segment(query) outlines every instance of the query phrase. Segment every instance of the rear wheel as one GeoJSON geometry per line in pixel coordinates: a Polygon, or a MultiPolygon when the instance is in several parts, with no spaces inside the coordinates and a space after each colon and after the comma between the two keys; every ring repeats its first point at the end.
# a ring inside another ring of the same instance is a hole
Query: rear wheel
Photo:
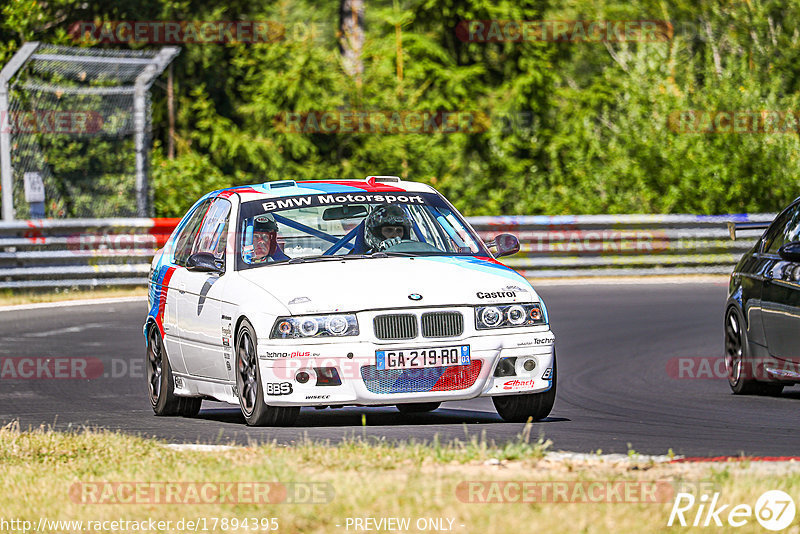
{"type": "Polygon", "coordinates": [[[782,391],[784,386],[780,384],[759,382],[755,378],[755,370],[749,355],[749,347],[747,339],[747,335],[740,312],[735,307],[731,307],[726,314],[725,323],[725,359],[729,385],[734,394],[743,395],[779,395],[782,391]]]}
{"type": "Polygon", "coordinates": [[[414,403],[400,404],[396,405],[397,409],[402,413],[406,414],[417,413],[421,413],[433,411],[439,408],[442,402],[430,402],[428,403],[414,403]]]}
{"type": "Polygon", "coordinates": [[[202,398],[180,397],[174,394],[174,380],[168,358],[165,351],[158,327],[154,323],[148,331],[147,356],[146,366],[151,405],[156,415],[161,416],[179,415],[186,417],[193,417],[199,413],[202,402],[202,398]]]}
{"type": "Polygon", "coordinates": [[[248,425],[253,426],[289,426],[293,425],[300,412],[300,407],[281,407],[269,406],[265,404],[262,384],[256,351],[257,341],[253,327],[248,321],[244,320],[237,335],[236,350],[236,381],[238,395],[242,412],[248,425]]]}
{"type": "Polygon", "coordinates": [[[549,390],[541,393],[497,396],[492,397],[493,402],[498,413],[502,419],[508,422],[526,422],[529,418],[535,421],[541,420],[547,417],[551,411],[555,401],[556,395],[557,373],[556,359],[554,352],[552,371],[552,385],[549,390]]]}

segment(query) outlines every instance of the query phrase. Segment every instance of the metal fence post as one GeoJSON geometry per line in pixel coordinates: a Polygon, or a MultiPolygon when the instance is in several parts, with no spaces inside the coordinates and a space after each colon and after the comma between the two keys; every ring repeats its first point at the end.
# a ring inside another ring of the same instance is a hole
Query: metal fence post
{"type": "Polygon", "coordinates": [[[0,184],[2,203],[2,221],[12,221],[15,217],[13,201],[13,170],[11,164],[11,120],[9,116],[9,102],[8,97],[9,87],[8,82],[17,71],[29,58],[39,46],[39,42],[30,42],[23,45],[0,72],[0,184]]]}
{"type": "Polygon", "coordinates": [[[160,74],[180,52],[180,47],[163,47],[150,64],[136,79],[134,89],[135,158],[136,164],[136,183],[137,215],[141,217],[149,217],[149,199],[148,154],[148,136],[150,128],[149,120],[150,116],[147,112],[147,93],[156,76],[160,74]]]}
{"type": "Polygon", "coordinates": [[[135,167],[136,180],[135,184],[136,192],[137,216],[146,218],[148,209],[147,145],[146,138],[147,121],[146,120],[146,86],[137,81],[134,90],[134,119],[135,167]]]}

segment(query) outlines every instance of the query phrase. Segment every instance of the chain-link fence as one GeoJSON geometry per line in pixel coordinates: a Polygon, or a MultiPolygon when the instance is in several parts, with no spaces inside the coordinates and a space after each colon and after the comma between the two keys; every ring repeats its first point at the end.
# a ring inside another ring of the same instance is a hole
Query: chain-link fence
{"type": "Polygon", "coordinates": [[[177,47],[165,47],[159,50],[112,50],[69,47],[27,42],[0,73],[0,159],[2,163],[3,219],[149,216],[151,203],[147,177],[147,154],[150,144],[150,86],[179,51],[177,47]]]}

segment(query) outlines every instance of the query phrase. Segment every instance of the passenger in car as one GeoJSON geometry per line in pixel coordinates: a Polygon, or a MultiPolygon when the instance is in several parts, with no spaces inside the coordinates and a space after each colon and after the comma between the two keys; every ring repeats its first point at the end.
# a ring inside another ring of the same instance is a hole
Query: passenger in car
{"type": "Polygon", "coordinates": [[[266,214],[255,219],[253,227],[253,248],[252,263],[259,263],[285,261],[289,259],[283,251],[277,241],[277,236],[279,229],[278,225],[274,218],[271,214],[266,214]]]}

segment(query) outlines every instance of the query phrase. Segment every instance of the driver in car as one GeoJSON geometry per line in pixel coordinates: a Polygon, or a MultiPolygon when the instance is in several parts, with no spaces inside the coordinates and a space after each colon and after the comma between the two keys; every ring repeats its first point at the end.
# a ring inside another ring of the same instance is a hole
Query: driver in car
{"type": "Polygon", "coordinates": [[[278,225],[274,218],[270,213],[256,218],[253,227],[253,246],[252,263],[263,263],[273,261],[284,261],[290,258],[283,253],[277,241],[278,225]]]}
{"type": "Polygon", "coordinates": [[[383,251],[401,242],[411,239],[411,221],[402,207],[395,205],[382,205],[371,212],[365,223],[365,240],[370,249],[369,252],[383,251]]]}

